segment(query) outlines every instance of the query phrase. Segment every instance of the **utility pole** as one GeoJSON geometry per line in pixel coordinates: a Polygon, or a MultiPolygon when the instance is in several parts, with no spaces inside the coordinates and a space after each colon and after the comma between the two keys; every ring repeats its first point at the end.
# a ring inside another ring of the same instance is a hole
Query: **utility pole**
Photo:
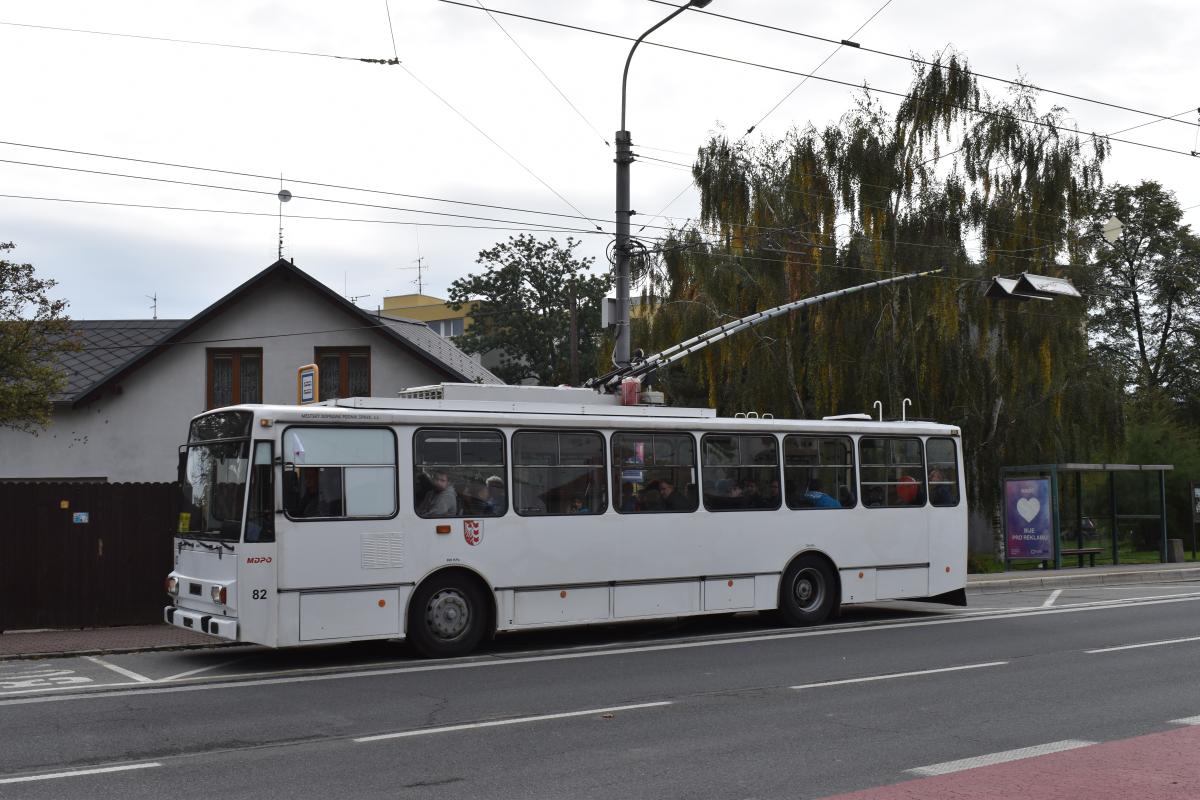
{"type": "Polygon", "coordinates": [[[572,281],[570,289],[570,323],[569,336],[570,358],[570,382],[572,386],[579,386],[578,333],[578,312],[577,283],[572,281]]]}
{"type": "Polygon", "coordinates": [[[712,0],[690,0],[641,35],[634,43],[629,52],[622,77],[620,128],[616,133],[616,231],[615,254],[616,288],[616,343],[614,355],[614,366],[621,367],[629,364],[631,351],[630,305],[630,279],[631,263],[630,218],[635,212],[630,209],[630,165],[634,159],[632,151],[632,137],[625,124],[626,108],[627,82],[630,63],[637,46],[651,33],[691,7],[702,8],[708,5],[712,0]]]}

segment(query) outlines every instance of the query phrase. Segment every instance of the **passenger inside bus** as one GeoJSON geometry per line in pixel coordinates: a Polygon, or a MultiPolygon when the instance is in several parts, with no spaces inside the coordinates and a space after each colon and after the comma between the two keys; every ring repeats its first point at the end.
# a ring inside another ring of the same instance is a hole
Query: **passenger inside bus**
{"type": "Polygon", "coordinates": [[[819,478],[814,477],[809,480],[807,489],[803,496],[804,505],[808,507],[819,508],[842,508],[841,503],[830,495],[822,491],[822,486],[819,478]]]}
{"type": "Polygon", "coordinates": [[[343,515],[342,469],[338,468],[320,467],[299,467],[293,472],[285,473],[284,499],[286,512],[293,518],[337,517],[343,515]]]}
{"type": "Polygon", "coordinates": [[[424,517],[451,517],[459,514],[459,500],[456,492],[450,484],[450,476],[446,470],[434,470],[428,487],[423,498],[419,499],[417,506],[417,513],[424,517]]]}

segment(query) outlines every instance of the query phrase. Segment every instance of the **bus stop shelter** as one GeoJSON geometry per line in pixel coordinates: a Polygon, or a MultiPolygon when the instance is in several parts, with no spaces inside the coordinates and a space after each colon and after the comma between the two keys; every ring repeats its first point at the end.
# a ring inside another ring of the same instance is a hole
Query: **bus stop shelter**
{"type": "Polygon", "coordinates": [[[1096,556],[1110,557],[1113,564],[1121,563],[1120,530],[1122,524],[1143,525],[1157,523],[1157,550],[1162,563],[1168,560],[1166,497],[1166,472],[1174,469],[1172,465],[1091,464],[1066,463],[1003,467],[1001,471],[1002,516],[1005,569],[1014,561],[1035,560],[1061,568],[1064,556],[1076,556],[1081,568],[1086,556],[1094,565],[1096,556]],[[1106,547],[1100,542],[1095,516],[1084,513],[1083,479],[1086,474],[1101,474],[1106,478],[1107,502],[1102,521],[1107,521],[1112,542],[1106,547]],[[1119,502],[1117,476],[1124,473],[1135,473],[1151,480],[1157,472],[1156,501],[1150,509],[1145,503],[1119,502]],[[1068,518],[1063,520],[1063,485],[1074,499],[1068,518]],[[1069,527],[1064,535],[1064,523],[1069,527]]]}

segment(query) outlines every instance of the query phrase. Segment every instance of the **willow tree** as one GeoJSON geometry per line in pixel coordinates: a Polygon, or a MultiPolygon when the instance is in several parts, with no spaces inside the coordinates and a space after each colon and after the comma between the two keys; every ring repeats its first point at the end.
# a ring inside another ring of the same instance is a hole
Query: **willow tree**
{"type": "Polygon", "coordinates": [[[1065,109],[1038,112],[1036,91],[1024,85],[999,98],[985,93],[963,58],[950,53],[916,69],[907,97],[890,113],[866,89],[840,121],[819,131],[812,126],[755,146],[716,135],[700,150],[692,172],[701,193],[700,224],[676,233],[660,248],[661,260],[645,274],[646,291],[662,303],[645,335],[661,346],[720,322],[804,296],[909,272],[945,268],[944,274],[842,299],[769,324],[671,368],[659,381],[678,402],[708,401],[725,411],[754,410],[805,417],[870,409],[877,399],[896,417],[904,397],[913,400],[909,414],[962,426],[973,500],[993,501],[999,465],[1085,457],[1107,446],[1120,425],[1096,425],[1097,419],[1119,418],[1119,402],[1103,371],[1091,368],[1082,301],[1031,302],[1022,308],[997,306],[981,296],[990,276],[1025,271],[1080,279],[1086,245],[1085,227],[1101,187],[1106,144],[1064,126],[1065,109]]]}

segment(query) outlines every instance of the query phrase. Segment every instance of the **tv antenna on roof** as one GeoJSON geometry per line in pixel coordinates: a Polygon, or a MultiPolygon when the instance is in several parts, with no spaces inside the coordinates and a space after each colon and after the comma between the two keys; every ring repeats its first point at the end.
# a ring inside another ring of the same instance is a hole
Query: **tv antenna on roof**
{"type": "Polygon", "coordinates": [[[396,268],[402,270],[411,270],[415,269],[418,273],[417,278],[412,282],[417,284],[419,294],[423,294],[423,271],[428,268],[424,266],[425,259],[420,256],[413,262],[417,265],[414,267],[402,267],[396,268]]]}
{"type": "Polygon", "coordinates": [[[152,295],[146,295],[145,297],[152,300],[152,306],[151,304],[152,314],[152,319],[157,320],[157,295],[156,293],[152,295]]]}

